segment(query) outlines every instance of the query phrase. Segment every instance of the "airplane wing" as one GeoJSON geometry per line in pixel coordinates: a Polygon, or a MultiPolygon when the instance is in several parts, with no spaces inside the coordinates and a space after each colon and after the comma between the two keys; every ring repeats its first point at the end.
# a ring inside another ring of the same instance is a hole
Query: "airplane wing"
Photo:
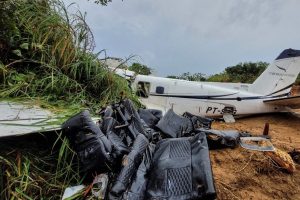
{"type": "Polygon", "coordinates": [[[0,138],[2,137],[22,135],[32,133],[39,133],[47,131],[60,130],[61,128],[61,122],[58,121],[58,117],[49,111],[38,107],[19,103],[3,101],[0,104],[0,130],[1,130],[0,134],[0,138]]]}
{"type": "Polygon", "coordinates": [[[285,106],[293,109],[299,109],[300,107],[300,96],[293,96],[289,97],[281,98],[269,100],[265,100],[264,103],[275,105],[281,106],[285,106]]]}

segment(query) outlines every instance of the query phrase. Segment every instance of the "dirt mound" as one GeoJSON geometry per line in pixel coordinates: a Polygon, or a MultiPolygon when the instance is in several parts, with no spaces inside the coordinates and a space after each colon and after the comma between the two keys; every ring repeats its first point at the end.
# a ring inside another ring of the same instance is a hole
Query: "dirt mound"
{"type": "MultiPolygon", "coordinates": [[[[289,174],[280,169],[280,168],[261,152],[251,151],[239,147],[235,149],[226,149],[210,151],[212,166],[218,195],[218,199],[294,199],[300,199],[300,166],[296,164],[296,172],[293,174],[289,174]]],[[[263,131],[264,125],[267,121],[270,125],[270,130],[269,134],[272,138],[272,142],[276,148],[286,151],[290,151],[300,147],[300,119],[284,112],[280,114],[272,114],[239,119],[233,124],[226,124],[223,122],[215,122],[213,128],[224,130],[233,129],[250,132],[256,135],[261,135],[263,131]]]]}

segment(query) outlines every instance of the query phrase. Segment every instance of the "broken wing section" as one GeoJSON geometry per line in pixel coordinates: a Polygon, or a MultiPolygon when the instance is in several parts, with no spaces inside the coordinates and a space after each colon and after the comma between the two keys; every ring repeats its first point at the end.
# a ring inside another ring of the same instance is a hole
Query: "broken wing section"
{"type": "Polygon", "coordinates": [[[22,135],[31,133],[40,132],[50,131],[55,130],[59,130],[61,125],[54,114],[47,110],[36,106],[27,105],[25,104],[12,102],[2,101],[0,104],[0,130],[1,130],[0,134],[0,138],[2,137],[22,135]]]}
{"type": "Polygon", "coordinates": [[[299,109],[300,107],[300,96],[291,96],[293,97],[277,98],[279,99],[265,100],[264,103],[265,103],[278,106],[287,107],[294,109],[299,109]]]}

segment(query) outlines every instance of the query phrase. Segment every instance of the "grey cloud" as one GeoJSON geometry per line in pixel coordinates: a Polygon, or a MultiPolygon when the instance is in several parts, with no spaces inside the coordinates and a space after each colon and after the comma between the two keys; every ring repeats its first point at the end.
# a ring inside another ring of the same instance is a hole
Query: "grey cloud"
{"type": "MultiPolygon", "coordinates": [[[[115,0],[105,8],[87,1],[77,0],[81,10],[87,11],[87,19],[94,33],[98,50],[107,49],[111,56],[127,57],[132,54],[140,55],[140,60],[145,64],[156,69],[158,75],[177,74],[189,71],[210,74],[222,71],[227,66],[236,64],[245,61],[256,61],[261,60],[271,62],[284,48],[299,48],[300,28],[297,24],[300,14],[298,10],[300,2],[296,0],[285,1],[279,0],[191,0],[180,1],[164,0],[128,0],[121,1],[115,0]]],[[[65,2],[73,2],[71,0],[65,2]]]]}
{"type": "Polygon", "coordinates": [[[276,11],[280,11],[280,6],[285,3],[283,1],[273,0],[272,1],[268,0],[255,0],[249,1],[245,0],[242,0],[238,1],[231,1],[231,5],[229,9],[227,10],[226,14],[221,17],[226,21],[227,21],[226,25],[234,24],[243,25],[249,25],[253,27],[261,23],[267,22],[276,23],[278,19],[278,14],[280,14],[276,11]]]}

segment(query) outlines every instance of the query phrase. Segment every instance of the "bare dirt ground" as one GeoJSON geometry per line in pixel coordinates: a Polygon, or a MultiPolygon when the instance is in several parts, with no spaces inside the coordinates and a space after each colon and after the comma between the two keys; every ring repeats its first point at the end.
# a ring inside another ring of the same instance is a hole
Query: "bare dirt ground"
{"type": "MultiPolygon", "coordinates": [[[[240,147],[233,149],[228,149],[214,150],[210,151],[210,154],[215,181],[217,191],[218,195],[218,199],[264,199],[287,199],[300,200],[300,165],[296,165],[296,172],[293,174],[288,174],[280,169],[268,158],[261,152],[247,150],[240,147]]],[[[273,145],[277,148],[287,152],[300,147],[300,119],[288,113],[281,113],[279,114],[272,114],[256,116],[245,118],[237,119],[236,123],[230,124],[226,124],[223,122],[215,122],[213,128],[224,130],[235,129],[242,131],[247,131],[255,135],[261,135],[263,131],[265,122],[270,123],[270,130],[269,134],[272,138],[273,145]]]]}

